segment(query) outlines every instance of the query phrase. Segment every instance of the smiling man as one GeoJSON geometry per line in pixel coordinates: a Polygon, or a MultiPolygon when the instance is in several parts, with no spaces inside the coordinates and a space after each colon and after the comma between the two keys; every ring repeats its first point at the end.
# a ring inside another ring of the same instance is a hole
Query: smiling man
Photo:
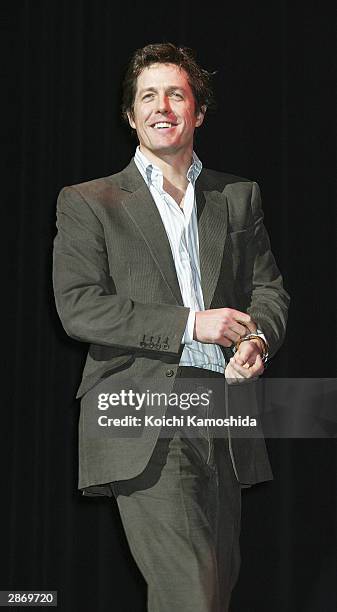
{"type": "MultiPolygon", "coordinates": [[[[90,418],[97,408],[97,401],[108,389],[141,387],[143,381],[152,381],[154,388],[167,396],[180,390],[182,382],[192,380],[197,389],[214,391],[216,409],[225,416],[224,394],[218,390],[262,375],[265,362],[280,348],[285,332],[288,301],[263,222],[258,184],[245,179],[205,169],[193,149],[195,130],[201,126],[212,99],[209,73],[197,64],[190,50],[166,43],[150,45],[136,51],[128,67],[123,86],[123,115],[137,135],[139,144],[129,166],[118,174],[62,189],[58,201],[58,230],[54,250],[54,291],[59,314],[67,334],[90,345],[78,397],[81,397],[79,487],[85,495],[104,495],[116,498],[130,549],[148,586],[148,611],[153,612],[226,612],[238,574],[240,561],[239,547],[241,487],[272,478],[264,440],[215,439],[204,427],[194,438],[180,424],[168,434],[157,428],[143,428],[139,435],[120,438],[92,437],[90,418]]],[[[165,417],[172,416],[170,406],[165,417]]]]}

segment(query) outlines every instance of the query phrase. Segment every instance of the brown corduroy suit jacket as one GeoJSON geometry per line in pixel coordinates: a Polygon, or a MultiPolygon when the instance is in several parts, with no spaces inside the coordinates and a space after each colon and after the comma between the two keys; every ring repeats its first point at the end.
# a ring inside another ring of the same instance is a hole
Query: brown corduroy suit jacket
{"type": "MultiPolygon", "coordinates": [[[[67,335],[90,344],[81,384],[77,396],[82,398],[79,428],[79,488],[93,494],[109,494],[105,483],[134,477],[144,469],[150,457],[159,434],[159,428],[147,428],[137,437],[119,439],[92,437],[87,420],[97,408],[97,394],[109,381],[119,388],[130,387],[133,381],[152,381],[158,390],[169,394],[172,390],[183,347],[181,343],[189,312],[183,304],[169,243],[161,218],[151,194],[133,160],[124,170],[117,174],[62,189],[58,198],[57,215],[58,232],[54,244],[54,291],[58,312],[67,335]]],[[[255,182],[219,172],[203,169],[196,183],[196,198],[198,222],[201,278],[205,309],[229,307],[249,313],[268,338],[270,357],[278,350],[284,338],[289,298],[283,287],[282,279],[270,249],[270,243],[263,221],[259,188],[255,182]]],[[[243,484],[252,484],[272,477],[264,439],[233,440],[231,449],[238,479],[243,484]]]]}

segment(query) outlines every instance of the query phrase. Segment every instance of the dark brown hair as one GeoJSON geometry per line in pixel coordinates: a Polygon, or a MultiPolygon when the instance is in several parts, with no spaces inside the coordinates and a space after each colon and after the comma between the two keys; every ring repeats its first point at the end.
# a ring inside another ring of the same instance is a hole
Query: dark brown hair
{"type": "Polygon", "coordinates": [[[185,70],[195,99],[196,114],[204,107],[211,108],[215,105],[212,87],[211,86],[211,78],[215,72],[211,73],[199,66],[195,60],[193,51],[189,48],[185,47],[178,47],[171,43],[159,43],[157,44],[150,44],[142,48],[135,51],[129,63],[122,86],[122,114],[124,119],[128,122],[127,113],[133,114],[134,103],[136,94],[138,76],[139,76],[143,69],[155,63],[174,64],[185,70]]]}

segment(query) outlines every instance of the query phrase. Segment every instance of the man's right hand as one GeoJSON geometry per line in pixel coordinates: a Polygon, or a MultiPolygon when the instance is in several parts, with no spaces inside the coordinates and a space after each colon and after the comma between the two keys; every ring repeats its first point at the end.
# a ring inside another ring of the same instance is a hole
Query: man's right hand
{"type": "Polygon", "coordinates": [[[194,338],[196,340],[205,343],[219,344],[225,347],[229,347],[247,334],[256,332],[257,326],[248,314],[229,308],[221,308],[197,312],[195,317],[194,338]]]}

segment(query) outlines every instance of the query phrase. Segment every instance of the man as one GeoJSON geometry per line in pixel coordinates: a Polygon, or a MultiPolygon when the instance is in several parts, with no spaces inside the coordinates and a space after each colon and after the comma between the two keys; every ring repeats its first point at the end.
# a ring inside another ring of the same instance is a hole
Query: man
{"type": "Polygon", "coordinates": [[[246,381],[262,375],[265,361],[277,351],[284,337],[288,302],[263,223],[259,190],[255,182],[204,169],[193,149],[194,131],[201,126],[212,97],[209,73],[198,66],[189,50],[169,44],[156,44],[137,51],[131,61],[124,81],[123,113],[140,141],[130,165],[118,174],[63,189],[58,200],[58,229],[54,251],[54,285],[57,308],[67,334],[90,345],[78,398],[82,397],[80,423],[80,468],[79,487],[87,495],[115,495],[130,548],[148,586],[148,611],[153,612],[181,611],[214,612],[228,610],[230,594],[238,575],[241,488],[272,477],[263,439],[216,439],[203,433],[193,440],[179,426],[168,436],[159,436],[160,428],[143,427],[139,435],[126,437],[93,437],[89,424],[102,391],[151,385],[168,396],[185,379],[200,380],[203,389],[221,384],[246,381]]]}

